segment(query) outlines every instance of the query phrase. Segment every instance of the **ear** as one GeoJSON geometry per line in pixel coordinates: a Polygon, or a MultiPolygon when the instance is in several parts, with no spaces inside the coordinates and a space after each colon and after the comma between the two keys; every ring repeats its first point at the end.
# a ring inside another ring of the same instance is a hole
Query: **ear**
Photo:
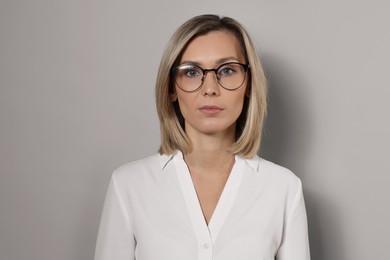
{"type": "Polygon", "coordinates": [[[174,92],[170,94],[171,98],[172,103],[173,102],[177,101],[178,97],[177,99],[177,94],[175,90],[174,92]]]}
{"type": "Polygon", "coordinates": [[[245,95],[247,98],[250,98],[251,94],[251,84],[248,84],[246,88],[245,95]]]}

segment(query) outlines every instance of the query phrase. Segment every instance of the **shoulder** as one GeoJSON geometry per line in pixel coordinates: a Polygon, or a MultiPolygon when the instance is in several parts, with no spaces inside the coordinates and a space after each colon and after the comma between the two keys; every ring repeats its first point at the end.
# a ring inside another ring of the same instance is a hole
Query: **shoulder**
{"type": "Polygon", "coordinates": [[[251,174],[245,174],[245,189],[255,194],[259,194],[259,198],[265,199],[271,204],[275,206],[279,205],[287,212],[289,212],[295,201],[302,197],[302,185],[301,181],[292,171],[287,168],[274,163],[263,158],[257,157],[250,159],[253,170],[253,165],[256,165],[256,170],[251,174]]]}
{"type": "Polygon", "coordinates": [[[143,178],[160,173],[162,168],[161,163],[161,155],[155,153],[154,155],[138,160],[130,162],[120,166],[113,172],[112,179],[117,180],[121,182],[126,182],[127,180],[143,178]]]}
{"type": "Polygon", "coordinates": [[[256,156],[251,159],[247,160],[252,169],[256,172],[256,178],[261,182],[265,182],[269,185],[274,187],[277,189],[289,190],[296,191],[300,189],[302,184],[300,179],[289,169],[260,157],[256,156]]]}
{"type": "Polygon", "coordinates": [[[155,154],[150,156],[124,164],[118,167],[115,171],[116,172],[118,172],[118,174],[123,174],[134,169],[141,169],[143,168],[152,166],[159,163],[159,159],[160,155],[159,154],[155,154]]]}
{"type": "Polygon", "coordinates": [[[281,178],[292,181],[296,181],[300,179],[290,170],[290,169],[267,160],[263,158],[259,158],[259,173],[267,175],[271,175],[276,178],[281,178]]]}

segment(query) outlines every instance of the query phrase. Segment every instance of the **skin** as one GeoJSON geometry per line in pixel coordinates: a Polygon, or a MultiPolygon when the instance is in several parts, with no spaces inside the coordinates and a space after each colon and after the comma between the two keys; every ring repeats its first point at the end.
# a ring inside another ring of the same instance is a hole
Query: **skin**
{"type": "MultiPolygon", "coordinates": [[[[235,131],[236,121],[242,111],[244,99],[247,89],[247,79],[239,89],[232,91],[226,90],[218,84],[215,74],[212,72],[207,74],[202,86],[198,91],[190,93],[185,92],[176,86],[175,91],[172,95],[172,101],[178,100],[181,111],[185,120],[185,130],[192,143],[193,150],[183,156],[189,168],[193,180],[206,222],[209,223],[234,163],[234,154],[228,151],[228,147],[235,141],[235,131]],[[213,106],[218,108],[212,110],[206,106],[213,106]]],[[[223,31],[213,31],[196,38],[188,45],[182,56],[180,63],[195,63],[205,69],[216,68],[221,64],[231,61],[245,63],[245,58],[238,40],[233,33],[223,31]]]]}

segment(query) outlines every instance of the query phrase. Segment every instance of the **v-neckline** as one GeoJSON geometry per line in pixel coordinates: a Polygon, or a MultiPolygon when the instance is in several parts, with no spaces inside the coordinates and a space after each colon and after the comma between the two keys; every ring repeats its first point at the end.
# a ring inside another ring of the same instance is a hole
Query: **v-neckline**
{"type": "Polygon", "coordinates": [[[242,169],[244,161],[239,156],[235,156],[235,162],[232,168],[213,213],[208,224],[203,213],[199,199],[187,165],[184,160],[180,151],[174,157],[174,162],[177,174],[190,217],[199,243],[204,243],[211,242],[214,244],[217,237],[231,210],[242,179],[242,169]]]}

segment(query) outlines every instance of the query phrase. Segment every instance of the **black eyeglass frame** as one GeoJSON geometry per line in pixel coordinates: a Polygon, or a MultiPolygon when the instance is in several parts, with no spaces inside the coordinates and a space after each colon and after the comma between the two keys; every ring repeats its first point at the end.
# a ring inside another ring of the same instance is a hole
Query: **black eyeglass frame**
{"type": "Polygon", "coordinates": [[[195,92],[199,90],[202,87],[205,76],[206,77],[207,73],[213,71],[216,77],[217,81],[220,86],[226,90],[231,91],[237,90],[238,89],[242,86],[245,81],[247,74],[250,70],[250,64],[245,64],[237,62],[228,62],[220,65],[216,68],[212,69],[204,69],[201,67],[197,65],[190,63],[185,63],[180,65],[173,68],[172,67],[171,73],[173,80],[178,87],[183,91],[189,93],[195,92]],[[177,84],[175,77],[178,70],[179,69],[185,65],[190,65],[194,67],[199,68],[202,72],[202,76],[200,85],[195,89],[190,91],[186,90],[185,90],[177,84]],[[225,87],[220,83],[220,79],[217,72],[220,68],[230,64],[236,64],[242,66],[245,72],[243,81],[242,82],[238,87],[231,89],[225,87]]]}

